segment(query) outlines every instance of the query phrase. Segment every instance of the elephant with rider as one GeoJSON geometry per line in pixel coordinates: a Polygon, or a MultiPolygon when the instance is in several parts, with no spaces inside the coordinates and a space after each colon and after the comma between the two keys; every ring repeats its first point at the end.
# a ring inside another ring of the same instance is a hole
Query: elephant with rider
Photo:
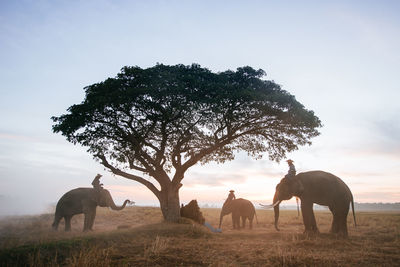
{"type": "Polygon", "coordinates": [[[278,225],[279,213],[279,204],[284,200],[288,200],[295,196],[300,198],[302,215],[306,233],[315,233],[319,232],[316,222],[313,210],[313,204],[327,206],[333,215],[333,219],[330,232],[348,237],[347,219],[350,203],[353,211],[354,222],[356,225],[353,196],[348,186],[338,177],[330,173],[322,171],[310,171],[297,174],[292,178],[284,177],[276,187],[273,202],[275,221],[274,219],[275,228],[279,231],[278,225]]]}
{"type": "Polygon", "coordinates": [[[252,229],[254,216],[256,216],[254,205],[250,201],[246,199],[240,198],[236,199],[236,198],[229,197],[223,205],[220,215],[220,219],[219,228],[221,228],[222,221],[224,216],[232,213],[232,220],[233,228],[236,229],[245,228],[246,220],[249,220],[249,228],[252,229]],[[242,228],[240,225],[240,219],[242,222],[242,228]]]}
{"type": "Polygon", "coordinates": [[[126,205],[133,202],[125,200],[122,206],[118,206],[115,204],[109,191],[103,188],[99,182],[101,175],[97,175],[92,183],[93,188],[77,188],[69,191],[60,198],[56,206],[54,221],[52,225],[53,229],[57,231],[61,219],[65,219],[65,231],[71,231],[71,220],[74,215],[84,213],[84,224],[83,231],[92,230],[96,214],[96,210],[97,206],[104,207],[109,207],[113,210],[120,210],[124,209],[126,205]]]}

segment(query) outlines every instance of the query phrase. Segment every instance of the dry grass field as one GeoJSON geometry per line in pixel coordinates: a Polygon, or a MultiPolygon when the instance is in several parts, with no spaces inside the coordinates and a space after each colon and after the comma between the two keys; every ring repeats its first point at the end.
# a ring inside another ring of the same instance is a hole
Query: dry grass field
{"type": "MultiPolygon", "coordinates": [[[[223,233],[211,233],[207,228],[191,223],[188,219],[179,224],[163,223],[159,208],[141,207],[130,207],[118,213],[101,207],[98,210],[93,232],[82,233],[82,216],[73,217],[72,232],[64,233],[62,223],[58,232],[51,231],[52,214],[24,217],[12,217],[0,220],[0,266],[327,266],[400,266],[400,212],[376,213],[356,212],[358,227],[354,227],[352,216],[348,217],[349,239],[341,239],[328,233],[331,222],[331,213],[322,211],[316,212],[317,221],[321,234],[314,236],[303,235],[302,219],[297,217],[297,212],[281,210],[280,223],[281,232],[275,231],[273,227],[273,211],[257,210],[259,224],[254,224],[253,230],[232,230],[231,220],[229,216],[224,217],[223,233]]],[[[214,226],[218,226],[219,209],[201,209],[207,221],[214,226]]]]}

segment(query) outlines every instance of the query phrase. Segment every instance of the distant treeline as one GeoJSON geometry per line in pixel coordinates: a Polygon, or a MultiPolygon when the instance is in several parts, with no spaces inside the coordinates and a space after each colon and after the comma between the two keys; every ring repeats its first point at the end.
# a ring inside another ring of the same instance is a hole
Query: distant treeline
{"type": "Polygon", "coordinates": [[[355,209],[359,211],[362,210],[386,210],[388,211],[393,210],[400,211],[400,202],[392,203],[357,203],[356,201],[355,205],[355,209]]]}
{"type": "MultiPolygon", "coordinates": [[[[356,212],[357,211],[400,211],[400,202],[394,203],[361,203],[355,202],[354,204],[356,212]]],[[[328,210],[328,207],[314,204],[314,209],[317,210],[328,210]]],[[[296,209],[296,206],[292,205],[289,205],[285,207],[282,207],[282,209],[296,209]]]]}
{"type": "MultiPolygon", "coordinates": [[[[354,204],[356,212],[357,211],[400,211],[400,202],[394,203],[361,203],[355,202],[354,204]]],[[[328,210],[328,207],[314,204],[314,209],[317,210],[328,210]]],[[[296,209],[296,205],[288,205],[287,207],[283,206],[282,209],[296,209]]]]}
{"type": "MultiPolygon", "coordinates": [[[[384,211],[400,211],[400,202],[392,203],[360,203],[356,202],[354,204],[355,206],[355,210],[358,211],[379,211],[377,210],[384,211]]],[[[281,203],[280,208],[284,210],[293,210],[297,209],[296,205],[291,205],[293,204],[288,205],[282,204],[281,203]]],[[[221,208],[221,205],[211,204],[200,204],[199,206],[202,208],[221,208]]],[[[328,210],[328,207],[315,204],[314,207],[315,210],[328,210]]],[[[255,204],[256,209],[260,209],[263,208],[256,203],[258,202],[253,202],[254,206],[255,204]]]]}

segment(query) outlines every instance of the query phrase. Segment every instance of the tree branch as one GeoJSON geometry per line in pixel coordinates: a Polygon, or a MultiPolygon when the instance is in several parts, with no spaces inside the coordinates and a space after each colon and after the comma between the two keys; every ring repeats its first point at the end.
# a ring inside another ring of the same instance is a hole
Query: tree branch
{"type": "Polygon", "coordinates": [[[150,182],[143,178],[142,177],[127,173],[117,168],[116,168],[109,163],[104,155],[102,155],[98,154],[94,156],[98,157],[101,161],[101,164],[107,168],[113,173],[124,177],[128,179],[136,181],[144,185],[150,190],[158,197],[156,198],[160,198],[160,191],[150,182]]]}

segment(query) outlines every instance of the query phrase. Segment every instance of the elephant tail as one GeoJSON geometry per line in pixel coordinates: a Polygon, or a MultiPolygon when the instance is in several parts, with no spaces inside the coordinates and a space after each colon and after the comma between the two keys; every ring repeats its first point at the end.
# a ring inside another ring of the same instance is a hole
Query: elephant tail
{"type": "Polygon", "coordinates": [[[351,197],[351,203],[353,215],[354,223],[355,227],[357,227],[356,220],[355,211],[354,206],[354,202],[352,194],[351,197]]]}

